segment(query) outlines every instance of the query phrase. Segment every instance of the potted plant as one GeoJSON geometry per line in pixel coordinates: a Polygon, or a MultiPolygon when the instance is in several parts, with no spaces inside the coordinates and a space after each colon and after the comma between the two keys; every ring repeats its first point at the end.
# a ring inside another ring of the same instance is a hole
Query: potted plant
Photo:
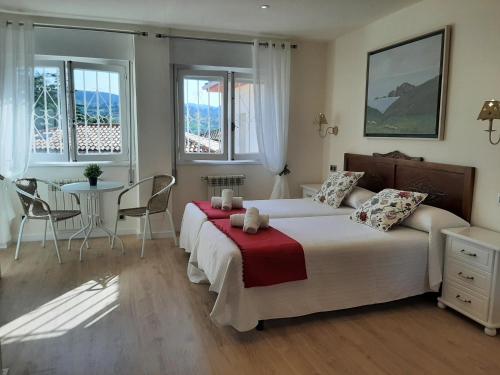
{"type": "Polygon", "coordinates": [[[96,186],[98,177],[102,175],[103,172],[99,165],[95,164],[90,164],[85,168],[84,175],[84,176],[88,178],[90,186],[96,186]]]}

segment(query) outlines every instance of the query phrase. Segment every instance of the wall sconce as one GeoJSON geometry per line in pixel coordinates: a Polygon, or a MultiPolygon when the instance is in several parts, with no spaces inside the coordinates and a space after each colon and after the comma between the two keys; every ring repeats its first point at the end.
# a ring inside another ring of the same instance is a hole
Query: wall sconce
{"type": "Polygon", "coordinates": [[[492,139],[492,133],[496,131],[492,129],[493,119],[500,119],[500,101],[492,99],[484,102],[483,106],[478,116],[478,120],[489,120],[489,128],[485,131],[489,133],[489,140],[492,145],[496,145],[500,143],[500,137],[495,143],[492,139]]]}
{"type": "Polygon", "coordinates": [[[324,134],[322,134],[322,126],[324,125],[328,125],[328,122],[324,113],[319,113],[319,116],[317,121],[318,127],[318,131],[321,138],[327,137],[325,136],[328,134],[338,135],[338,127],[336,126],[331,127],[331,126],[326,128],[324,134]]]}

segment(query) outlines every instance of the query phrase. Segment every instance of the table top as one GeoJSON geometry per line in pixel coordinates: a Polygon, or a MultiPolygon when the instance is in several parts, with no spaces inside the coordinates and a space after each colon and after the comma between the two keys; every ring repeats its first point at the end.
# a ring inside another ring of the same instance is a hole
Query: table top
{"type": "Polygon", "coordinates": [[[61,190],[65,192],[72,193],[78,193],[101,192],[108,192],[113,191],[120,190],[124,188],[124,184],[118,181],[98,181],[96,186],[90,186],[89,182],[79,182],[67,184],[61,186],[61,190]]]}
{"type": "Polygon", "coordinates": [[[483,228],[479,227],[472,226],[470,227],[452,228],[442,229],[441,233],[451,236],[483,246],[493,250],[500,251],[500,233],[483,228]]]}

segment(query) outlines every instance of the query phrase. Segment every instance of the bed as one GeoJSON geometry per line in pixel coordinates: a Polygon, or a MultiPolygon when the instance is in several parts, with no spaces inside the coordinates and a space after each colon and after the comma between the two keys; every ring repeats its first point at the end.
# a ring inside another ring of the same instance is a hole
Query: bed
{"type": "MultiPolygon", "coordinates": [[[[302,199],[285,199],[263,200],[254,200],[244,201],[243,205],[245,208],[252,207],[257,207],[262,214],[267,214],[272,218],[306,217],[315,216],[348,215],[355,209],[353,207],[345,206],[334,208],[326,204],[316,202],[309,198],[302,199]]],[[[185,208],[182,221],[179,242],[179,246],[189,253],[193,251],[197,243],[199,233],[203,223],[207,221],[207,216],[193,203],[188,203],[185,208]]]]}
{"type": "Polygon", "coordinates": [[[387,187],[428,193],[427,206],[422,206],[400,226],[388,232],[380,232],[366,226],[352,222],[347,215],[315,216],[296,218],[273,218],[270,223],[272,227],[291,237],[303,246],[308,279],[261,287],[245,288],[242,277],[243,270],[241,253],[235,243],[208,221],[202,224],[197,245],[189,260],[188,275],[193,283],[210,283],[210,290],[217,293],[217,298],[210,316],[217,325],[229,325],[240,331],[246,331],[256,327],[259,322],[268,319],[292,317],[323,311],[330,311],[391,301],[438,290],[442,277],[442,254],[444,242],[440,232],[441,228],[468,225],[471,211],[474,176],[474,168],[409,160],[350,154],[345,154],[345,170],[364,171],[365,175],[357,184],[374,192],[387,187]]]}

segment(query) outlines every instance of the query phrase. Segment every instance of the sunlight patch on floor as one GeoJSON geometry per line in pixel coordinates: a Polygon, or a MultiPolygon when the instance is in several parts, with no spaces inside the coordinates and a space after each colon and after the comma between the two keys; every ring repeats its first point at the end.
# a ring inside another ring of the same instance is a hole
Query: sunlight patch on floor
{"type": "Polygon", "coordinates": [[[85,328],[89,327],[113,311],[118,307],[119,276],[109,276],[98,280],[91,280],[24,315],[0,327],[0,341],[4,344],[51,338],[60,336],[81,325],[86,323],[85,328]]]}

